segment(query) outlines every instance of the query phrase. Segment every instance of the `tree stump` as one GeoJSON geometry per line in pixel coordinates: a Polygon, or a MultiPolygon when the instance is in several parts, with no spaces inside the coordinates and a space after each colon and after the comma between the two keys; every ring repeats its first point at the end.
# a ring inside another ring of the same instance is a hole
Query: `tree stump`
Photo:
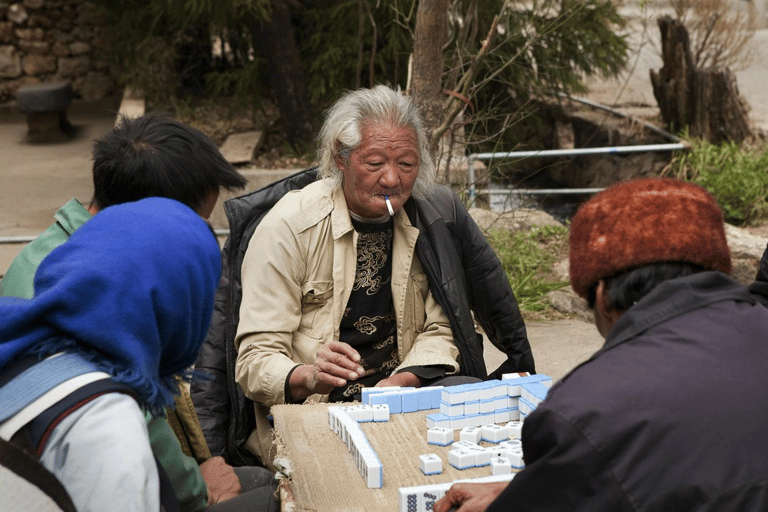
{"type": "Polygon", "coordinates": [[[650,73],[654,94],[658,103],[663,121],[673,131],[688,127],[691,136],[705,139],[713,144],[728,140],[740,143],[752,134],[750,127],[746,108],[739,94],[735,79],[728,68],[716,69],[700,69],[694,67],[691,53],[689,36],[686,28],[680,22],[669,17],[663,17],[658,20],[661,35],[663,68],[657,72],[652,69],[650,73]]]}

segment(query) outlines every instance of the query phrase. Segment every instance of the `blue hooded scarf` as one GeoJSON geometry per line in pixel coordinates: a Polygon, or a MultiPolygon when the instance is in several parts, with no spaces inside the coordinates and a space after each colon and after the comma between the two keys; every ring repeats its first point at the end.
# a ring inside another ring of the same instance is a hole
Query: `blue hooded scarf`
{"type": "Polygon", "coordinates": [[[208,225],[190,208],[176,201],[162,198],[150,198],[110,207],[98,213],[44,259],[34,278],[35,297],[31,299],[0,297],[0,371],[10,363],[29,355],[43,357],[63,350],[80,354],[136,391],[141,401],[155,412],[171,404],[178,389],[175,378],[193,364],[209,327],[215,291],[220,275],[221,263],[219,247],[208,225]]]}

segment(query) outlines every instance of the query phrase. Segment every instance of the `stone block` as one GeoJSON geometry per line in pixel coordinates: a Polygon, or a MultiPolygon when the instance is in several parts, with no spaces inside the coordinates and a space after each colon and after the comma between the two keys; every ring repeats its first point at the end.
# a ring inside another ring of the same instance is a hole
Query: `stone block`
{"type": "Polygon", "coordinates": [[[28,54],[33,54],[44,55],[49,52],[50,46],[47,42],[41,41],[31,41],[19,40],[18,45],[19,49],[28,54]]]}
{"type": "Polygon", "coordinates": [[[17,91],[17,105],[19,109],[27,114],[28,136],[32,142],[57,142],[66,140],[74,130],[67,118],[67,109],[71,103],[72,93],[72,88],[70,84],[65,82],[42,84],[23,86],[17,91]]]}
{"type": "Polygon", "coordinates": [[[70,54],[69,45],[65,43],[60,42],[56,42],[51,49],[52,53],[58,57],[68,57],[70,54]]]}
{"type": "Polygon", "coordinates": [[[17,37],[22,40],[35,41],[43,41],[45,38],[45,31],[41,28],[17,28],[15,31],[17,37]]]}
{"type": "Polygon", "coordinates": [[[69,45],[69,48],[71,55],[81,55],[90,53],[91,49],[90,45],[86,43],[78,41],[79,42],[74,42],[69,45]]]}
{"type": "Polygon", "coordinates": [[[59,59],[59,73],[62,77],[67,78],[82,76],[86,74],[89,68],[90,60],[88,56],[77,56],[75,57],[63,57],[59,59]]]}
{"type": "Polygon", "coordinates": [[[22,75],[23,70],[22,69],[20,56],[14,46],[6,45],[8,46],[0,46],[0,78],[16,78],[22,75]]]}
{"type": "Polygon", "coordinates": [[[27,23],[28,26],[33,28],[38,27],[45,29],[49,29],[54,26],[54,22],[47,16],[40,14],[32,14],[29,19],[27,23]]]}
{"type": "Polygon", "coordinates": [[[234,164],[250,162],[254,157],[254,152],[262,145],[264,138],[264,131],[250,131],[229,135],[220,149],[221,153],[227,161],[234,164]]]}
{"type": "Polygon", "coordinates": [[[26,113],[65,110],[69,107],[72,97],[72,89],[70,84],[66,82],[51,83],[23,86],[17,93],[17,104],[19,109],[26,113]]]}
{"type": "Polygon", "coordinates": [[[8,9],[6,15],[7,19],[18,25],[24,23],[28,19],[28,15],[24,7],[20,4],[12,4],[8,9]]]}
{"type": "Polygon", "coordinates": [[[29,54],[23,60],[23,68],[25,73],[29,75],[36,76],[55,72],[57,68],[56,63],[56,57],[52,55],[47,55],[29,54]]]}
{"type": "Polygon", "coordinates": [[[9,21],[0,21],[0,43],[9,43],[13,41],[14,36],[13,23],[9,21]]]}

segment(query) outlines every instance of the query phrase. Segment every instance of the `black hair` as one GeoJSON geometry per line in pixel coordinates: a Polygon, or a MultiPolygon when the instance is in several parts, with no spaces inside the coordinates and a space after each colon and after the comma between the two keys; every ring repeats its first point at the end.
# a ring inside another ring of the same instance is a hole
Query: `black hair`
{"type": "Polygon", "coordinates": [[[161,114],[148,114],[134,119],[122,118],[119,124],[105,136],[94,143],[93,158],[94,204],[100,209],[153,196],[175,199],[198,211],[212,193],[218,192],[222,188],[233,190],[244,187],[247,181],[221,154],[213,141],[200,131],[161,114]]]}
{"type": "MultiPolygon", "coordinates": [[[[605,297],[609,307],[613,310],[622,312],[626,310],[650,292],[657,286],[663,282],[672,279],[686,276],[706,270],[696,265],[682,262],[661,262],[647,265],[626,271],[611,277],[603,279],[605,283],[605,297]]],[[[587,299],[591,309],[595,308],[597,282],[589,290],[587,299]]]]}

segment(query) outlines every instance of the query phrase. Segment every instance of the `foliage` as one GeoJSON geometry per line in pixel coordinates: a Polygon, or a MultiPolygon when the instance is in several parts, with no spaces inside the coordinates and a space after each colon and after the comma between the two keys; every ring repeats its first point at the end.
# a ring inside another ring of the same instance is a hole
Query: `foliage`
{"type": "MultiPolygon", "coordinates": [[[[626,60],[626,42],[614,32],[623,25],[611,0],[451,0],[451,39],[445,44],[445,89],[460,90],[462,77],[477,63],[477,78],[468,82],[467,96],[475,108],[462,120],[479,151],[499,143],[509,149],[517,143],[510,128],[516,121],[516,114],[529,99],[551,91],[581,91],[583,77],[592,74],[615,75],[626,60]],[[492,44],[485,60],[479,63],[472,60],[486,40],[492,44]],[[486,36],[497,15],[498,23],[492,39],[486,36]]],[[[109,10],[119,43],[113,60],[124,68],[123,82],[144,91],[152,104],[178,104],[180,96],[189,93],[211,97],[234,96],[258,103],[265,86],[265,58],[252,37],[259,21],[268,18],[273,0],[160,0],[148,2],[137,0],[96,0],[109,10]]],[[[418,0],[316,0],[312,2],[290,2],[294,32],[304,66],[311,101],[318,111],[337,99],[343,91],[383,83],[407,89],[409,56],[413,53],[413,36],[418,0]]]]}
{"type": "Polygon", "coordinates": [[[568,282],[552,279],[552,266],[567,250],[568,228],[560,226],[542,226],[532,228],[528,231],[513,232],[500,229],[492,229],[488,235],[489,242],[499,257],[522,312],[539,312],[549,308],[544,296],[548,292],[567,286],[568,282]]]}
{"type": "Polygon", "coordinates": [[[738,70],[748,67],[754,58],[756,51],[753,42],[754,31],[752,30],[750,17],[747,13],[733,5],[732,0],[668,0],[679,21],[685,26],[689,33],[694,66],[700,68],[718,68],[727,67],[738,70]]]}
{"type": "Polygon", "coordinates": [[[334,101],[343,91],[385,83],[395,86],[405,86],[408,58],[413,45],[408,20],[400,20],[396,13],[415,10],[416,0],[326,0],[316,2],[313,8],[305,11],[301,18],[301,29],[297,31],[297,42],[305,58],[311,100],[316,103],[334,101]],[[373,78],[370,71],[372,65],[373,78]]]}
{"type": "MultiPolygon", "coordinates": [[[[460,37],[454,37],[451,53],[448,57],[446,87],[453,90],[467,71],[473,54],[494,16],[499,16],[499,23],[492,44],[466,96],[471,98],[478,114],[465,120],[470,142],[478,144],[472,151],[494,151],[498,145],[507,151],[519,143],[515,131],[508,129],[532,112],[530,100],[545,94],[583,92],[583,79],[590,75],[616,76],[626,64],[628,45],[621,33],[624,23],[611,0],[548,0],[516,1],[490,0],[478,3],[471,0],[454,0],[454,10],[475,9],[470,15],[465,11],[463,18],[477,26],[464,32],[479,34],[474,39],[462,41],[460,37]]],[[[457,13],[453,19],[463,19],[457,13]]],[[[461,30],[457,23],[454,32],[461,30]]]]}
{"type": "Polygon", "coordinates": [[[757,149],[743,149],[733,141],[715,145],[700,139],[691,141],[693,149],[674,158],[666,172],[672,176],[699,184],[712,193],[723,210],[726,222],[736,225],[746,225],[768,219],[768,152],[765,148],[757,149]]]}
{"type": "Polygon", "coordinates": [[[147,2],[140,0],[98,0],[108,11],[119,42],[112,58],[123,67],[122,82],[144,91],[151,101],[165,102],[185,87],[201,92],[206,86],[215,85],[215,92],[221,92],[228,77],[231,81],[234,89],[241,90],[257,85],[260,78],[249,65],[252,61],[249,31],[253,23],[270,15],[270,0],[166,0],[147,2]],[[208,76],[217,72],[213,49],[214,38],[225,51],[219,52],[219,69],[224,65],[224,72],[219,78],[208,76]],[[242,73],[233,75],[231,71],[242,68],[242,73]]]}

